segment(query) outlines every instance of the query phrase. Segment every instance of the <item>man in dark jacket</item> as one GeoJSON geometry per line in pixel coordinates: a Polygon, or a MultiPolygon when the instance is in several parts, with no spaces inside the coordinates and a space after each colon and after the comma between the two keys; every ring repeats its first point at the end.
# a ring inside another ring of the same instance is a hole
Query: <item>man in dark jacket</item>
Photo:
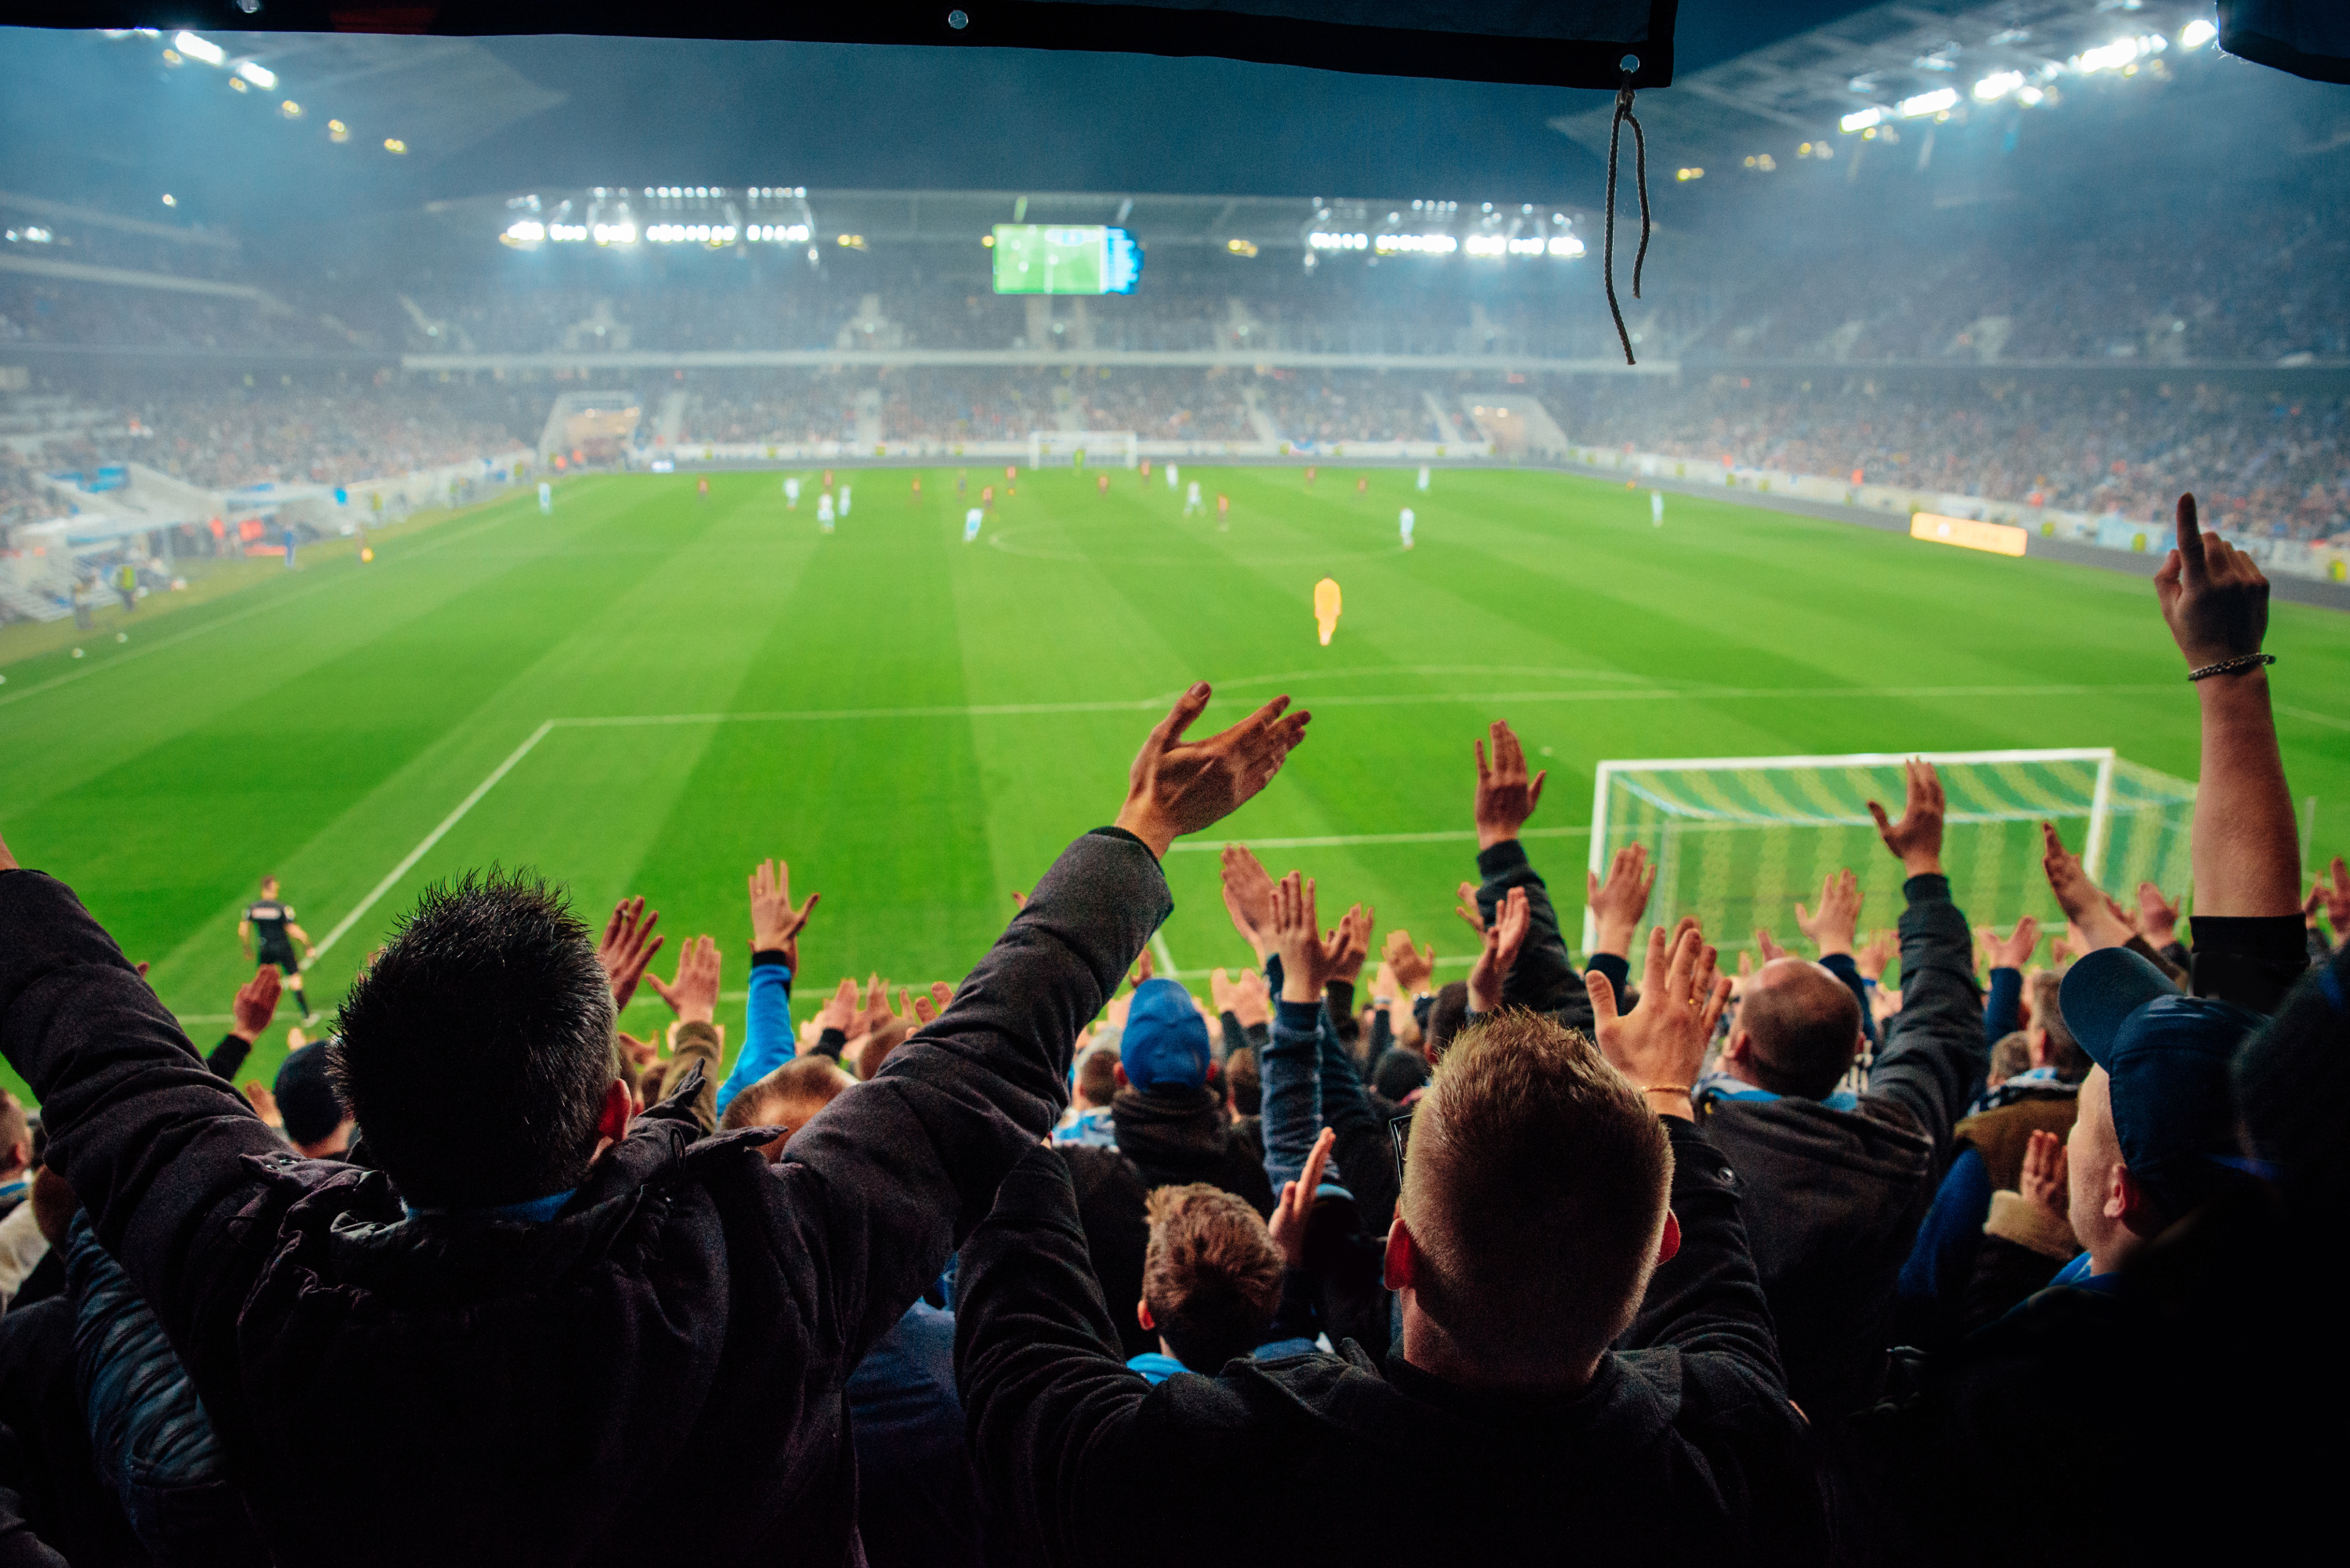
{"type": "Polygon", "coordinates": [[[1117,826],[1086,835],[1066,852],[944,1012],[765,1162],[764,1129],[696,1142],[678,1095],[630,1127],[627,1086],[610,1077],[611,995],[586,929],[542,891],[495,881],[445,891],[379,959],[346,1008],[340,1074],[381,1170],[296,1158],[205,1066],[117,948],[63,886],[0,855],[0,1048],[42,1097],[56,1164],[180,1352],[278,1563],[851,1563],[859,1559],[844,1386],[850,1372],[930,1283],[1024,1152],[1036,1147],[1060,1110],[1071,1044],[1170,908],[1158,857],[1262,789],[1304,731],[1283,700],[1202,742],[1180,738],[1209,701],[1203,683],[1188,691],[1139,753],[1117,826]]]}
{"type": "Polygon", "coordinates": [[[1747,1189],[1746,1216],[1794,1399],[1816,1420],[1851,1410],[1875,1397],[1883,1379],[1897,1282],[1945,1163],[1953,1122],[1979,1086],[1987,1059],[1968,927],[1940,867],[1943,794],[1929,763],[1908,763],[1905,813],[1896,824],[1871,802],[1887,846],[1905,863],[1907,908],[1900,920],[1903,1010],[1889,1023],[1863,1095],[1838,1090],[1861,1042],[1858,1005],[1847,984],[1824,966],[1787,957],[1766,963],[1749,985],[1731,1039],[1700,1096],[1706,1128],[1747,1189]]]}
{"type": "Polygon", "coordinates": [[[1138,987],[1120,1039],[1118,1075],[1121,1086],[1111,1105],[1118,1149],[1130,1158],[1150,1188],[1203,1182],[1234,1192],[1268,1217],[1274,1198],[1263,1169],[1263,1156],[1232,1117],[1222,1099],[1207,1087],[1211,1049],[1206,1026],[1187,992],[1173,980],[1153,979],[1138,987]]]}
{"type": "Polygon", "coordinates": [[[1694,931],[1670,948],[1655,933],[1639,1009],[1618,1020],[1604,981],[1593,989],[1602,1048],[1545,1019],[1513,1011],[1464,1033],[1419,1108],[1386,1267],[1401,1298],[1402,1351],[1381,1375],[1351,1340],[1337,1354],[1233,1363],[1215,1377],[1180,1373],[1154,1387],[1118,1362],[1109,1308],[1094,1290],[1066,1179],[1048,1150],[1024,1157],[962,1254],[958,1284],[958,1359],[981,1476],[1037,1559],[1057,1563],[1194,1564],[1230,1556],[1237,1541],[1265,1563],[1516,1562],[1541,1542],[1590,1562],[1812,1561],[1825,1552],[1814,1490],[1797,1457],[1802,1423],[1785,1401],[1729,1173],[1691,1119],[1687,1093],[1727,992],[1694,931]],[[1636,1352],[1610,1350],[1644,1303],[1636,1352]],[[1174,1495],[1216,1497],[1214,1508],[1166,1508],[1174,1495]]]}

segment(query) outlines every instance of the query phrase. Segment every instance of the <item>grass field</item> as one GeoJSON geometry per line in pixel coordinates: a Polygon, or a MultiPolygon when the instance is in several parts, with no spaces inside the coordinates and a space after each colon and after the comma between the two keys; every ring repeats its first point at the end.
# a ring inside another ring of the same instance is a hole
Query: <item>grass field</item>
{"type": "MultiPolygon", "coordinates": [[[[904,981],[961,975],[1066,839],[1114,815],[1134,747],[1176,691],[1196,677],[1218,683],[1213,725],[1282,691],[1316,712],[1309,741],[1230,831],[1321,879],[1326,914],[1357,898],[1466,962],[1451,889],[1473,871],[1470,743],[1491,717],[1509,717],[1553,774],[1532,846],[1571,925],[1579,916],[1593,764],[1604,758],[2100,745],[2187,779],[2196,774],[2195,705],[2143,579],[2063,564],[1983,556],[1838,524],[1678,496],[1656,530],[1643,493],[1546,472],[1440,472],[1424,496],[1408,471],[1326,469],[1311,490],[1298,469],[1184,470],[1233,501],[1228,532],[1133,473],[1025,475],[998,508],[980,545],[964,545],[951,469],[927,471],[919,504],[902,469],[857,472],[854,515],[824,538],[808,503],[787,514],[774,473],[717,474],[702,500],[690,475],[580,478],[562,487],[552,519],[522,495],[381,543],[370,566],[340,554],[93,642],[0,666],[0,828],[21,861],[69,880],[208,1048],[243,974],[234,926],[269,870],[323,951],[309,983],[328,1003],[425,881],[498,860],[567,881],[592,921],[622,894],[647,894],[671,940],[709,930],[726,952],[729,1042],[740,1043],[748,867],[775,854],[824,899],[804,946],[803,1017],[825,980],[878,968],[904,981]],[[1346,608],[1333,646],[1316,645],[1311,589],[1325,574],[1342,583],[1346,608]],[[1457,838],[1302,845],[1281,841],[1441,833],[1457,838]],[[1419,548],[1398,548],[1394,514],[1417,509],[1419,548]]],[[[2269,639],[2294,795],[2319,799],[2313,859],[2350,848],[2350,617],[2278,603],[2269,639]]],[[[1183,972],[1243,962],[1201,843],[1169,857],[1176,906],[1163,945],[1183,972]]],[[[284,1013],[254,1064],[265,1075],[283,1052],[284,1013]]],[[[629,1022],[662,1016],[642,992],[629,1022]]]]}

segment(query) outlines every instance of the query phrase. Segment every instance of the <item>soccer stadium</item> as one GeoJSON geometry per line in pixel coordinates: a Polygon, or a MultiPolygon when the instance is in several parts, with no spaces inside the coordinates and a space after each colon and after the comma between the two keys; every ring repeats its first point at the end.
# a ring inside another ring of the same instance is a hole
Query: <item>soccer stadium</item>
{"type": "Polygon", "coordinates": [[[2265,1284],[2340,1178],[2333,1105],[2350,1037],[2350,69],[2339,29],[2281,0],[1979,0],[1455,7],[1055,5],[779,24],[780,39],[693,5],[642,38],[535,5],[351,15],[234,0],[99,32],[12,26],[0,243],[0,1563],[1192,1563],[1242,1537],[1302,1560],[1853,1560],[2299,1554],[2316,1463],[2260,1352],[2317,1328],[2318,1289],[2265,1284]]]}

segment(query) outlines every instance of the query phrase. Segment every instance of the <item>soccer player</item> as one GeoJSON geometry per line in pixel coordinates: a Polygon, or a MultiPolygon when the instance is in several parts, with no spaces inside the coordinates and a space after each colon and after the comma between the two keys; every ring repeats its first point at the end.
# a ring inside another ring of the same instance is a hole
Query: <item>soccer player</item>
{"type": "Polygon", "coordinates": [[[993,502],[993,485],[983,486],[981,493],[981,504],[983,508],[992,508],[993,502]]]}
{"type": "Polygon", "coordinates": [[[1228,530],[1230,504],[1229,494],[1220,492],[1216,499],[1216,510],[1220,530],[1228,530]]]}
{"type": "Polygon", "coordinates": [[[958,501],[962,500],[966,493],[968,474],[966,470],[958,470],[955,484],[955,492],[958,501]]]}
{"type": "Polygon", "coordinates": [[[1409,551],[1414,545],[1415,514],[1411,507],[1408,506],[1401,509],[1399,515],[1399,531],[1403,548],[1409,551]]]}
{"type": "Polygon", "coordinates": [[[255,961],[253,936],[259,936],[258,964],[274,965],[281,971],[307,1023],[317,1017],[305,995],[301,966],[292,944],[301,942],[305,960],[316,950],[306,933],[295,920],[295,910],[278,899],[278,880],[273,876],[265,876],[260,882],[260,899],[244,909],[236,933],[247,961],[255,961]]]}
{"type": "Polygon", "coordinates": [[[710,494],[710,484],[707,475],[699,476],[697,483],[697,492],[698,501],[706,502],[710,494]]]}
{"type": "Polygon", "coordinates": [[[844,483],[838,488],[837,515],[843,519],[848,515],[851,504],[851,487],[844,483]]]}
{"type": "Polygon", "coordinates": [[[834,531],[835,516],[835,506],[833,495],[829,491],[823,491],[818,495],[816,515],[822,532],[828,535],[834,531]]]}
{"type": "Polygon", "coordinates": [[[1367,475],[1358,475],[1357,489],[1358,496],[1367,493],[1367,475]]]}
{"type": "Polygon", "coordinates": [[[1664,500],[1660,491],[1652,491],[1649,496],[1652,527],[1660,527],[1664,517],[1664,500]]]}
{"type": "Polygon", "coordinates": [[[541,481],[537,486],[537,494],[540,513],[544,515],[552,515],[552,487],[550,482],[541,481]]]}
{"type": "Polygon", "coordinates": [[[1305,471],[1305,480],[1307,486],[1311,488],[1316,477],[1316,466],[1309,464],[1305,471]]]}
{"type": "Polygon", "coordinates": [[[974,506],[966,510],[964,524],[964,541],[967,545],[975,541],[981,530],[984,515],[983,508],[974,506]]]}
{"type": "MultiPolygon", "coordinates": [[[[1171,493],[1179,488],[1179,465],[1170,461],[1165,470],[1167,486],[1171,493]]],[[[1196,496],[1196,484],[1193,491],[1196,496]]]]}
{"type": "Polygon", "coordinates": [[[1417,487],[1423,494],[1430,489],[1430,467],[1423,463],[1419,469],[1417,480],[1417,487]]]}
{"type": "Polygon", "coordinates": [[[920,474],[912,476],[910,497],[912,503],[919,504],[921,496],[921,478],[920,474]]]}
{"type": "MultiPolygon", "coordinates": [[[[1204,510],[1200,482],[1192,480],[1188,486],[1182,515],[1187,517],[1196,511],[1204,510]]],[[[1170,465],[1170,475],[1174,471],[1170,465]]]]}
{"type": "Polygon", "coordinates": [[[783,482],[783,490],[786,502],[787,510],[795,510],[802,488],[802,481],[796,476],[787,476],[783,482]]]}
{"type": "Polygon", "coordinates": [[[1097,476],[1097,494],[1106,499],[1109,492],[1110,481],[1107,472],[1099,472],[1097,476]]]}
{"type": "MultiPolygon", "coordinates": [[[[285,566],[287,570],[296,570],[296,535],[292,526],[286,526],[282,533],[285,566]]],[[[126,608],[135,607],[131,588],[127,586],[124,591],[126,608]]],[[[135,586],[135,573],[127,564],[123,570],[130,582],[135,586]]]]}

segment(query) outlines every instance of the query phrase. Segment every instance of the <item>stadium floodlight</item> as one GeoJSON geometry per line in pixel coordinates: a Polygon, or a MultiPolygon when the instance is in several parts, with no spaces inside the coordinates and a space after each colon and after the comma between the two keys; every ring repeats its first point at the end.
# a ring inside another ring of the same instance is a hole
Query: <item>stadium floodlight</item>
{"type": "Polygon", "coordinates": [[[1841,130],[1846,133],[1866,130],[1878,125],[1885,117],[1882,108],[1872,107],[1843,115],[1839,122],[1841,130]]]}
{"type": "Polygon", "coordinates": [[[240,61],[234,68],[236,76],[264,90],[274,89],[278,79],[275,73],[252,59],[240,61]]]}
{"type": "Polygon", "coordinates": [[[1993,102],[2022,87],[2024,81],[2022,73],[2011,70],[1987,76],[1975,83],[1971,90],[1975,100],[1987,103],[1993,102]]]}
{"type": "Polygon", "coordinates": [[[1901,100],[1898,109],[1902,118],[1919,118],[1947,111],[1958,103],[1959,96],[1955,88],[1942,88],[1901,100]]]}
{"type": "Polygon", "coordinates": [[[1554,257],[1573,258],[1584,255],[1586,248],[1583,241],[1573,235],[1555,236],[1547,242],[1548,254],[1554,257]]]}
{"type": "MultiPolygon", "coordinates": [[[[1637,842],[1648,847],[1657,875],[1652,907],[1663,919],[1695,914],[1708,931],[1727,935],[1782,925],[1794,901],[1812,898],[1825,877],[1848,866],[1857,873],[1869,907],[1894,911],[1901,907],[1901,867],[1882,849],[1866,802],[1898,802],[1903,787],[1900,753],[1851,755],[1602,761],[1596,768],[1589,864],[1602,877],[1617,851],[1637,842]]],[[[2185,886],[2196,785],[2121,759],[2109,747],[2079,749],[1923,753],[1936,767],[1949,802],[1944,855],[1960,905],[2060,919],[2043,871],[2039,822],[2074,820],[2067,841],[2084,846],[2084,867],[2105,886],[2185,886]]],[[[1586,909],[1585,946],[1596,935],[1586,909]]]]}
{"type": "Polygon", "coordinates": [[[2180,47],[2187,49],[2198,48],[2213,41],[2218,36],[2218,29],[2212,20],[2199,17],[2189,22],[2181,30],[2178,40],[2180,47]]]}
{"type": "Polygon", "coordinates": [[[221,66],[226,58],[226,52],[222,47],[192,32],[182,30],[178,33],[173,41],[174,47],[182,55],[216,67],[221,66]]]}

